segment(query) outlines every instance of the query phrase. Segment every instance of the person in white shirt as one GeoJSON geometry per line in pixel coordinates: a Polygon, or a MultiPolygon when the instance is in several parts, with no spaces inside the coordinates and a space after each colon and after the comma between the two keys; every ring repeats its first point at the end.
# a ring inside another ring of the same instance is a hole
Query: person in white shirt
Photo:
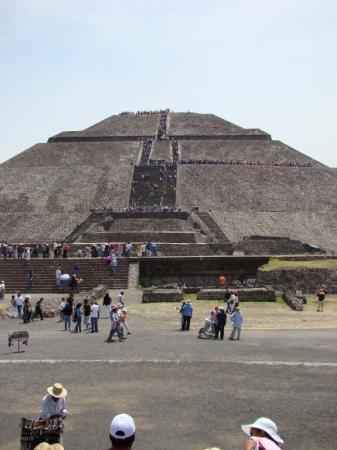
{"type": "Polygon", "coordinates": [[[125,306],[124,301],[124,291],[121,291],[119,295],[117,297],[117,304],[121,304],[123,308],[125,306]]]}
{"type": "Polygon", "coordinates": [[[47,420],[57,418],[65,419],[68,413],[65,398],[67,394],[67,390],[59,383],[56,383],[49,387],[47,389],[48,394],[43,397],[42,402],[42,409],[40,415],[40,420],[47,420]]]}
{"type": "Polygon", "coordinates": [[[97,302],[91,302],[90,312],[91,324],[91,333],[98,332],[98,322],[100,311],[97,302]]]}
{"type": "Polygon", "coordinates": [[[56,285],[59,286],[60,286],[60,280],[62,273],[61,269],[59,268],[61,267],[57,267],[55,274],[56,278],[56,285]]]}
{"type": "Polygon", "coordinates": [[[226,312],[230,314],[232,314],[234,311],[235,307],[239,306],[239,301],[237,296],[235,292],[231,292],[230,298],[228,299],[227,303],[227,307],[226,312]]]}
{"type": "Polygon", "coordinates": [[[0,286],[0,300],[4,300],[5,296],[5,282],[3,281],[1,281],[0,286]]]}
{"type": "Polygon", "coordinates": [[[64,309],[66,304],[64,296],[61,300],[59,307],[59,315],[60,317],[59,322],[63,322],[64,318],[63,309],[64,309]]]}
{"type": "Polygon", "coordinates": [[[24,300],[20,293],[20,291],[15,299],[15,301],[18,313],[18,317],[20,320],[21,316],[23,305],[24,300]]]}

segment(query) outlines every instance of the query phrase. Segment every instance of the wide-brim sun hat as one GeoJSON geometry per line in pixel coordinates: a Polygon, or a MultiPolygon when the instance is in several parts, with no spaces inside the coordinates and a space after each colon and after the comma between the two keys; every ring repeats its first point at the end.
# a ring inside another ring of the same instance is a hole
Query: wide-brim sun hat
{"type": "Polygon", "coordinates": [[[35,448],[34,446],[34,450],[64,450],[64,448],[61,444],[55,443],[56,444],[51,444],[45,442],[38,444],[35,448]]]}
{"type": "Polygon", "coordinates": [[[271,420],[265,417],[262,417],[257,419],[254,423],[245,425],[241,425],[241,428],[246,435],[250,436],[250,428],[254,428],[265,431],[273,440],[277,442],[282,444],[284,442],[280,436],[278,434],[278,429],[275,423],[271,420]]]}
{"type": "Polygon", "coordinates": [[[51,386],[47,388],[47,392],[52,396],[56,398],[62,398],[66,397],[67,393],[67,389],[64,388],[62,384],[58,383],[54,383],[53,386],[51,386]]]}

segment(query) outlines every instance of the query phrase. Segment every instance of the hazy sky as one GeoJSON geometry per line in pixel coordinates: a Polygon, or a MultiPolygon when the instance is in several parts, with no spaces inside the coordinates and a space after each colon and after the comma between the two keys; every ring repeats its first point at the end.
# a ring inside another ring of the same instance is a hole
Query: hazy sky
{"type": "Polygon", "coordinates": [[[278,139],[330,166],[337,167],[337,0],[89,0],[0,0],[0,102],[0,162],[61,131],[82,129],[119,111],[168,107],[174,110],[213,113],[244,127],[263,129],[278,139]]]}

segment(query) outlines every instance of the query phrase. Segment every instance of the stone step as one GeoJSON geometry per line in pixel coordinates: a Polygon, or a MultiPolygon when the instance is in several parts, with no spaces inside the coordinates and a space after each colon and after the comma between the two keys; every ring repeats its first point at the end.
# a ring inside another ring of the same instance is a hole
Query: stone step
{"type": "Polygon", "coordinates": [[[79,277],[84,280],[80,288],[90,289],[100,284],[105,284],[110,288],[126,288],[128,284],[128,260],[119,260],[117,272],[113,275],[111,269],[103,259],[90,258],[92,259],[48,259],[32,260],[28,261],[20,260],[5,260],[0,261],[0,279],[5,281],[7,292],[23,290],[25,292],[60,292],[60,288],[55,285],[55,272],[58,265],[64,273],[72,273],[76,264],[80,266],[80,273],[79,277]],[[31,288],[28,284],[28,274],[31,269],[33,276],[33,284],[31,288]]]}

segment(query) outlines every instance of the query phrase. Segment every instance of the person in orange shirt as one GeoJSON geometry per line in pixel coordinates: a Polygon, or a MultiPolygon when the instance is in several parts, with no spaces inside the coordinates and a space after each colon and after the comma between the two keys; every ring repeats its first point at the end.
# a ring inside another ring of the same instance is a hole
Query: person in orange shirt
{"type": "Polygon", "coordinates": [[[220,275],[219,279],[219,283],[221,287],[224,287],[226,283],[226,277],[224,275],[220,275]]]}

